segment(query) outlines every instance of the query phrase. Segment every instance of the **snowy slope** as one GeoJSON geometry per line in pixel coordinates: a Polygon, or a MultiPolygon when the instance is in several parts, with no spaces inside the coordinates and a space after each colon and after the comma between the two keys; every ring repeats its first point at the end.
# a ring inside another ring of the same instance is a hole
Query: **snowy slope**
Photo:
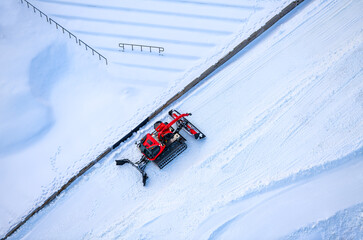
{"type": "Polygon", "coordinates": [[[363,4],[358,1],[309,1],[261,37],[258,41],[235,57],[189,95],[179,101],[174,107],[194,113],[190,119],[207,134],[205,141],[196,142],[188,137],[188,150],[161,172],[151,164],[147,169],[150,179],[147,188],[142,187],[139,174],[130,167],[116,167],[113,160],[120,158],[138,159],[139,155],[132,142],[152,128],[152,123],[110,156],[103,160],[50,206],[30,220],[13,238],[36,239],[62,238],[81,239],[271,239],[284,237],[291,238],[299,237],[314,239],[336,237],[359,239],[361,235],[363,193],[362,162],[363,129],[362,34],[362,16],[363,4]]]}
{"type": "Polygon", "coordinates": [[[0,47],[1,53],[0,94],[0,191],[3,196],[0,200],[0,237],[32,210],[38,206],[83,167],[116,141],[183,87],[262,25],[291,1],[264,0],[260,1],[178,1],[29,1],[107,57],[110,63],[107,67],[88,51],[57,29],[19,1],[9,1],[0,2],[0,47]],[[163,55],[134,51],[119,52],[118,45],[121,41],[165,46],[163,55]]]}
{"type": "Polygon", "coordinates": [[[147,81],[166,84],[175,78],[183,82],[182,73],[192,67],[198,66],[198,62],[203,62],[231,44],[231,39],[236,38],[238,33],[242,33],[246,37],[245,33],[258,26],[288,3],[290,1],[283,1],[278,4],[274,1],[265,1],[259,2],[247,0],[243,2],[231,1],[157,1],[150,0],[138,1],[119,1],[111,0],[101,1],[93,0],[89,1],[75,0],[71,1],[65,0],[39,0],[34,2],[57,21],[62,22],[67,28],[108,57],[111,64],[118,65],[112,70],[121,75],[128,71],[129,81],[147,81]],[[150,55],[149,48],[141,52],[139,46],[135,51],[131,51],[131,47],[126,47],[125,53],[120,51],[119,43],[129,43],[164,47],[164,51],[161,56],[155,48],[150,55]]]}
{"type": "Polygon", "coordinates": [[[164,103],[166,99],[177,92],[211,65],[216,62],[263,25],[293,0],[286,0],[281,1],[271,0],[256,1],[252,0],[237,1],[233,0],[223,1],[218,0],[208,1],[183,1],[145,0],[139,1],[127,0],[122,1],[108,0],[104,1],[92,0],[88,1],[76,0],[36,0],[35,4],[45,11],[51,17],[62,24],[109,59],[110,65],[107,72],[117,78],[121,77],[123,82],[138,88],[153,86],[158,93],[156,97],[157,103],[152,103],[148,110],[164,103]],[[118,43],[128,43],[164,47],[164,51],[161,55],[154,49],[151,54],[148,50],[141,52],[136,46],[134,52],[128,46],[123,52],[118,43]]]}

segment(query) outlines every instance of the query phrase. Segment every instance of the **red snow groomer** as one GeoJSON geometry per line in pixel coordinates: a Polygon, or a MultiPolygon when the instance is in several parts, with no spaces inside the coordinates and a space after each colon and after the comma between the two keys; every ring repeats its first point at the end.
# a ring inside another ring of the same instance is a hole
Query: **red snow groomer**
{"type": "Polygon", "coordinates": [[[140,173],[142,174],[144,187],[148,178],[148,177],[144,170],[148,162],[152,162],[158,166],[161,170],[163,168],[187,148],[186,139],[179,133],[182,129],[192,136],[196,139],[200,139],[205,138],[205,135],[192,124],[186,117],[191,115],[190,113],[180,114],[177,110],[172,110],[168,113],[173,119],[170,123],[158,121],[154,124],[155,131],[147,134],[139,141],[135,143],[143,155],[140,160],[135,163],[128,159],[116,160],[116,165],[121,165],[128,163],[137,168],[140,173]],[[175,123],[176,128],[172,127],[175,123]]]}

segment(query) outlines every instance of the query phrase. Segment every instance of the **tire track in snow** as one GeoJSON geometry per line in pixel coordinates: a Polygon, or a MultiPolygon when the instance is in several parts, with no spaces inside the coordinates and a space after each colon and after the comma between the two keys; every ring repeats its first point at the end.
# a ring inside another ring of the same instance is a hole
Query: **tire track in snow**
{"type": "MultiPolygon", "coordinates": [[[[251,66],[247,68],[248,70],[244,75],[243,79],[238,79],[235,81],[228,84],[222,88],[217,92],[215,96],[219,96],[232,89],[238,84],[242,81],[250,79],[252,75],[259,71],[259,70],[263,65],[271,60],[275,56],[281,53],[285,49],[293,45],[295,41],[292,41],[289,45],[283,44],[285,45],[281,48],[274,49],[276,45],[280,44],[286,39],[294,35],[297,29],[299,29],[302,25],[307,23],[310,19],[310,18],[300,22],[292,31],[285,35],[283,37],[279,36],[279,40],[269,47],[270,48],[265,50],[269,52],[271,48],[273,52],[264,53],[264,59],[257,58],[249,65],[251,66]],[[255,68],[256,64],[260,68],[255,68]]],[[[198,92],[202,90],[207,87],[215,86],[219,84],[218,82],[209,81],[204,83],[188,96],[188,99],[194,95],[194,92],[198,92]]],[[[347,43],[348,48],[337,50],[337,52],[345,52],[349,51],[352,47],[356,47],[359,42],[359,37],[352,40],[348,45],[347,43]]],[[[213,101],[213,99],[207,99],[203,102],[198,104],[193,110],[198,110],[202,108],[207,105],[209,101],[213,101]]],[[[323,19],[327,13],[326,14],[323,10],[323,14],[317,13],[311,16],[318,19],[323,19]]],[[[334,2],[329,2],[323,9],[331,8],[334,6],[334,2]]],[[[334,54],[330,57],[339,57],[338,54],[334,54]]],[[[311,68],[317,69],[315,64],[311,68]]],[[[331,59],[325,59],[324,62],[327,62],[331,59]]],[[[234,74],[240,74],[238,73],[232,73],[228,73],[229,75],[234,74]]],[[[296,38],[298,41],[299,37],[296,38]]]]}
{"type": "MultiPolygon", "coordinates": [[[[194,167],[198,168],[194,171],[198,171],[202,168],[207,168],[212,165],[216,168],[223,168],[224,165],[229,163],[231,159],[232,159],[250,144],[257,140],[261,136],[270,129],[269,127],[281,116],[293,106],[299,98],[297,97],[304,94],[307,90],[311,88],[312,79],[307,78],[311,81],[301,81],[302,83],[287,91],[285,95],[280,98],[275,102],[269,105],[267,105],[263,111],[252,119],[251,119],[250,123],[246,123],[246,130],[237,137],[235,137],[233,141],[227,143],[227,145],[222,146],[219,150],[215,151],[216,153],[210,156],[204,161],[198,165],[194,166],[194,167]],[[219,158],[218,162],[213,161],[219,158]],[[228,151],[228,155],[224,154],[228,151]],[[223,155],[223,158],[218,156],[223,155]]],[[[214,97],[211,101],[216,99],[214,97]]],[[[217,95],[222,97],[222,95],[217,95]]],[[[205,103],[202,104],[205,106],[205,103]]]]}
{"type": "MultiPolygon", "coordinates": [[[[227,145],[220,148],[215,155],[210,156],[207,161],[202,162],[194,172],[198,172],[202,168],[206,167],[208,168],[212,166],[218,169],[222,169],[229,165],[231,161],[241,152],[254,143],[262,136],[271,129],[274,123],[282,117],[299,102],[308,95],[311,90],[318,85],[321,84],[324,79],[316,77],[323,75],[330,69],[330,65],[334,64],[360,45],[360,34],[340,49],[337,49],[322,60],[320,65],[312,66],[310,71],[300,76],[302,84],[296,86],[288,91],[286,95],[281,98],[272,105],[266,108],[266,110],[257,116],[247,124],[247,130],[234,138],[235,140],[227,145]],[[217,162],[213,161],[218,158],[217,162]]],[[[325,94],[322,94],[319,104],[310,115],[315,116],[325,109],[327,105],[331,103],[352,81],[358,82],[362,74],[362,70],[359,70],[348,78],[342,78],[346,79],[333,87],[329,88],[325,94]]],[[[309,123],[312,119],[307,118],[293,128],[287,130],[288,134],[282,144],[286,143],[293,135],[297,133],[298,129],[309,123]]],[[[229,186],[233,183],[234,179],[228,179],[220,185],[221,188],[229,186]]],[[[222,92],[215,95],[216,97],[207,101],[210,105],[218,97],[223,97],[222,92]]],[[[203,102],[196,105],[196,109],[202,109],[207,103],[203,102]]],[[[233,177],[245,174],[241,172],[233,177]]],[[[343,72],[349,75],[348,71],[343,72]]],[[[355,71],[354,67],[351,71],[355,71]]],[[[230,85],[226,88],[229,89],[230,85]]]]}
{"type": "MultiPolygon", "coordinates": [[[[319,106],[318,108],[314,109],[314,111],[308,114],[311,116],[315,116],[325,109],[326,109],[327,105],[331,103],[334,98],[335,97],[339,94],[340,94],[343,89],[348,86],[349,82],[350,83],[358,77],[359,75],[361,80],[362,74],[362,70],[360,70],[360,71],[350,78],[348,79],[341,85],[337,88],[330,91],[329,95],[325,98],[319,106]]],[[[285,143],[295,135],[298,131],[300,129],[307,125],[312,119],[308,117],[306,117],[301,123],[295,126],[291,129],[288,131],[290,132],[282,143],[283,144],[285,143]]]]}

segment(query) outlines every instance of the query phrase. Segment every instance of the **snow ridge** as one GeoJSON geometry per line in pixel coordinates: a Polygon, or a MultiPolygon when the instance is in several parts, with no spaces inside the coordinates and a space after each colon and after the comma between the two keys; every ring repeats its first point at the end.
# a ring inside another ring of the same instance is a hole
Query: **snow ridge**
{"type": "Polygon", "coordinates": [[[280,239],[292,240],[315,239],[340,239],[343,235],[345,239],[363,239],[363,203],[359,203],[349,208],[342,210],[338,212],[333,216],[327,219],[312,223],[307,226],[302,228],[291,234],[280,239]]]}

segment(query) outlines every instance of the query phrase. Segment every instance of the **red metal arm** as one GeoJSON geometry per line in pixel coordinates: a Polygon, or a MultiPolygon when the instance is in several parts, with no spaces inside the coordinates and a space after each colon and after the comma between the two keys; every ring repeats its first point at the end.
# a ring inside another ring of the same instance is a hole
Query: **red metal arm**
{"type": "Polygon", "coordinates": [[[168,130],[173,124],[183,117],[185,117],[191,115],[190,113],[184,113],[186,114],[182,114],[178,116],[175,118],[160,131],[162,132],[168,130]]]}

